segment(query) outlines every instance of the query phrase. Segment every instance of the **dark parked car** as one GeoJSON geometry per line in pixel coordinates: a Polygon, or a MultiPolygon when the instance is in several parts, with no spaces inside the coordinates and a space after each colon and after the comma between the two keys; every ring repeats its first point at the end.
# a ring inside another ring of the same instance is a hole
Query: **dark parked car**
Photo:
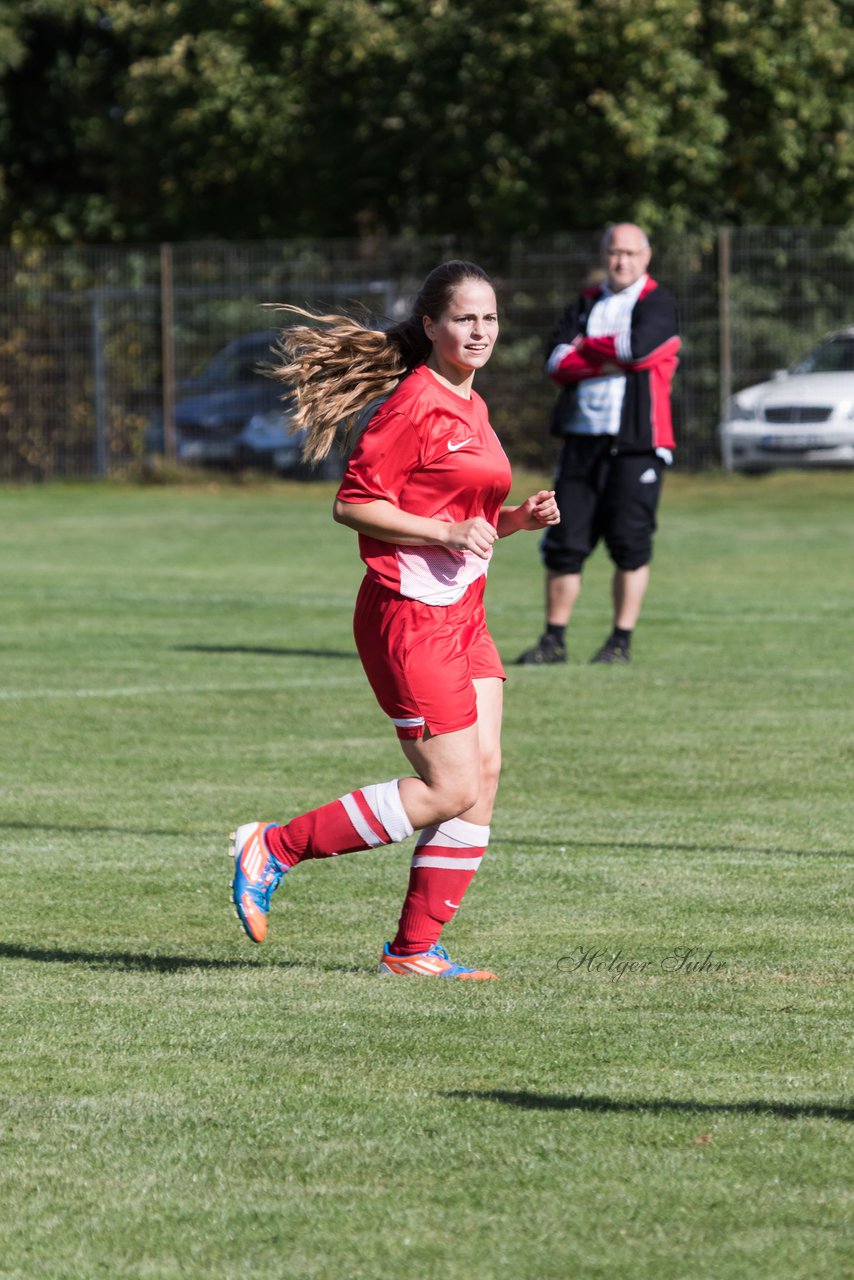
{"type": "MultiPolygon", "coordinates": [[[[292,411],[282,393],[282,385],[266,376],[261,367],[270,361],[277,330],[266,330],[239,335],[213,356],[196,377],[182,382],[175,408],[176,455],[179,461],[226,467],[252,466],[287,474],[335,476],[342,470],[337,453],[313,470],[304,466],[300,457],[305,431],[290,434],[292,411]]],[[[148,454],[165,452],[163,417],[159,412],[150,422],[145,436],[145,449],[148,454]]]]}

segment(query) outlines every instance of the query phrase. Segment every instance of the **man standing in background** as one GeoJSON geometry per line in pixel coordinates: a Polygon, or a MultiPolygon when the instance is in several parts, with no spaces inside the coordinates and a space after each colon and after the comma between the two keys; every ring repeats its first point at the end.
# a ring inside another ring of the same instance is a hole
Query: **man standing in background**
{"type": "Polygon", "coordinates": [[[562,389],[554,410],[553,433],[564,439],[555,486],[562,522],[547,529],[540,546],[546,569],[546,630],[535,645],[517,659],[521,665],[536,665],[566,662],[565,632],[580,591],[583,564],[602,538],[613,562],[613,630],[591,661],[595,663],[626,663],[630,660],[631,640],[648,584],[658,502],[665,466],[672,462],[673,440],[670,394],[680,346],[677,308],[673,296],[647,273],[652,249],[642,228],[628,223],[611,227],[601,240],[605,279],[568,306],[551,337],[546,372],[562,389]]]}

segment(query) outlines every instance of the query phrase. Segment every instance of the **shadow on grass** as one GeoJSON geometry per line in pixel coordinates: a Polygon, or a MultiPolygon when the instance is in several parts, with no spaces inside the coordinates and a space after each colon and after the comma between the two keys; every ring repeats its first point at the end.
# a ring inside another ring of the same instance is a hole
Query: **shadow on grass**
{"type": "Polygon", "coordinates": [[[216,653],[223,654],[251,654],[263,656],[288,656],[357,660],[358,654],[353,650],[344,651],[296,648],[235,645],[184,644],[172,646],[172,650],[178,652],[216,653]]]}
{"type": "MultiPolygon", "coordinates": [[[[802,857],[827,857],[848,858],[852,856],[851,850],[775,850],[740,846],[736,847],[710,844],[662,842],[644,840],[632,841],[616,841],[608,839],[552,839],[523,837],[519,838],[492,838],[490,846],[492,851],[513,851],[520,846],[534,846],[538,852],[555,852],[559,849],[582,851],[590,849],[633,850],[653,850],[666,853],[741,853],[759,857],[775,855],[802,857]]],[[[0,830],[47,831],[82,834],[94,833],[179,838],[189,838],[186,830],[146,828],[106,825],[81,825],[35,821],[0,821],[0,830]]],[[[194,833],[192,839],[201,839],[199,833],[194,833]]],[[[220,832],[215,838],[222,840],[220,832]]]]}
{"type": "Polygon", "coordinates": [[[771,849],[756,847],[698,843],[644,840],[624,841],[596,838],[587,839],[531,837],[511,838],[492,838],[490,847],[494,851],[500,848],[512,849],[519,846],[533,846],[540,852],[548,852],[572,850],[583,851],[589,849],[634,850],[652,850],[665,853],[736,853],[760,857],[765,856],[822,857],[851,858],[851,849],[840,850],[771,849]]]}
{"type": "Polygon", "coordinates": [[[96,833],[198,839],[195,834],[191,838],[186,830],[147,828],[137,828],[125,826],[86,824],[51,823],[39,821],[0,821],[0,830],[49,831],[78,834],[91,834],[96,833]]]}
{"type": "MultiPolygon", "coordinates": [[[[175,973],[193,969],[212,970],[255,968],[270,968],[269,964],[260,964],[254,959],[227,959],[186,956],[163,956],[125,952],[102,952],[63,948],[37,948],[5,943],[0,943],[0,958],[21,959],[50,963],[64,964],[138,972],[175,973]]],[[[301,967],[296,964],[284,967],[301,967]]]]}
{"type": "Polygon", "coordinates": [[[78,965],[89,968],[129,972],[171,974],[194,970],[216,971],[250,969],[269,971],[286,969],[295,970],[313,970],[359,975],[365,973],[364,967],[314,963],[310,965],[297,961],[289,961],[276,958],[253,958],[227,959],[214,957],[182,956],[165,956],[127,952],[103,952],[57,947],[38,948],[0,942],[0,959],[18,959],[55,964],[78,965]]]}
{"type": "Polygon", "coordinates": [[[636,1114],[670,1112],[678,1113],[768,1115],[786,1118],[825,1118],[850,1122],[854,1119],[854,1108],[820,1103],[793,1103],[753,1100],[741,1102],[717,1103],[662,1098],[641,1100],[620,1099],[591,1095],[550,1095],[524,1091],[515,1092],[498,1090],[468,1091],[445,1091],[442,1096],[459,1100],[496,1102],[508,1106],[534,1110],[611,1112],[636,1114]]]}

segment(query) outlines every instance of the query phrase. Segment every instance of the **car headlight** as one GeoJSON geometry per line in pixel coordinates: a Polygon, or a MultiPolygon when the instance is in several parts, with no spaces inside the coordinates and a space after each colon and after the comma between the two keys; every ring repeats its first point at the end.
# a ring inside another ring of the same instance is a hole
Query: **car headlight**
{"type": "Polygon", "coordinates": [[[731,421],[750,421],[757,419],[757,411],[755,407],[739,402],[737,398],[732,398],[729,402],[727,408],[727,419],[731,421]]]}

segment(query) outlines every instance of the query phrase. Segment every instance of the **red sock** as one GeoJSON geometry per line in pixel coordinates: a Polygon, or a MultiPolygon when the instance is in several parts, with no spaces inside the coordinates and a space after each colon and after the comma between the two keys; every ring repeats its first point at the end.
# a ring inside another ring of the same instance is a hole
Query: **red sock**
{"type": "Polygon", "coordinates": [[[389,782],[367,786],[300,816],[285,825],[268,827],[265,833],[266,842],[272,856],[284,866],[291,867],[304,860],[328,857],[396,842],[407,838],[413,830],[400,799],[397,779],[389,782]]]}
{"type": "Polygon", "coordinates": [[[396,955],[410,955],[425,952],[438,942],[443,925],[453,918],[478,867],[488,844],[489,829],[458,818],[421,831],[411,865],[408,889],[399,921],[397,934],[389,949],[396,955]]]}

